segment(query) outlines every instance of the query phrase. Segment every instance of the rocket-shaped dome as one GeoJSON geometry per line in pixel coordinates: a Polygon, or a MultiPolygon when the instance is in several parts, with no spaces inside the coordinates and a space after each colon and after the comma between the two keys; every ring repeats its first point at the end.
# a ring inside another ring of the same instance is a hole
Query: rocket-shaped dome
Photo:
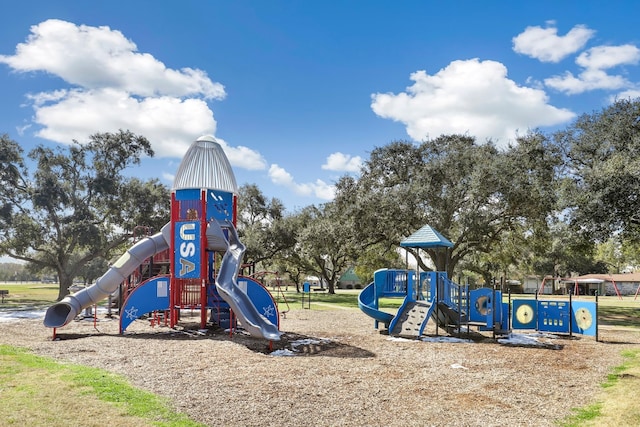
{"type": "Polygon", "coordinates": [[[208,189],[219,190],[233,193],[237,193],[237,186],[234,174],[227,158],[222,148],[212,135],[206,135],[198,138],[190,147],[183,158],[176,173],[172,190],[188,189],[208,189]]]}

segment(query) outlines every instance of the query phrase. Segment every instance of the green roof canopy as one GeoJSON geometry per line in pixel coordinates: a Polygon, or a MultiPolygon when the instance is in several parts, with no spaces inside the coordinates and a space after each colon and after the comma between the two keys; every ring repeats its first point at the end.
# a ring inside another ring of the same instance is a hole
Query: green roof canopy
{"type": "Polygon", "coordinates": [[[424,248],[453,247],[454,244],[429,225],[425,225],[408,237],[402,240],[400,244],[401,247],[424,248]]]}

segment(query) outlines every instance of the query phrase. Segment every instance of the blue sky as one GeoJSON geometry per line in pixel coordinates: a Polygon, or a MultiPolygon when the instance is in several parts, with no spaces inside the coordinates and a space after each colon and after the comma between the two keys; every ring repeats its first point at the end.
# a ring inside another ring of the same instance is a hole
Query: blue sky
{"type": "Polygon", "coordinates": [[[634,1],[353,1],[82,1],[28,0],[0,6],[4,18],[0,31],[0,129],[28,150],[39,144],[53,145],[85,140],[91,133],[129,129],[150,139],[157,156],[128,173],[145,178],[157,177],[169,186],[183,153],[198,136],[211,133],[221,142],[233,166],[238,184],[256,183],[266,196],[280,198],[289,210],[332,200],[334,182],[345,173],[355,174],[372,149],[397,140],[419,141],[451,133],[467,133],[502,146],[533,127],[547,132],[567,125],[579,115],[599,110],[616,98],[640,96],[640,34],[637,30],[638,7],[634,1]]]}

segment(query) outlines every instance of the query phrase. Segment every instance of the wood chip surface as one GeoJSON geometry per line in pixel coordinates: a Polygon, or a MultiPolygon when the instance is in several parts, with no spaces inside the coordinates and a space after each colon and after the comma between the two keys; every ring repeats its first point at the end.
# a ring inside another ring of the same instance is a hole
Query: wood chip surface
{"type": "Polygon", "coordinates": [[[547,347],[508,346],[499,344],[489,336],[478,341],[436,342],[391,339],[374,328],[372,320],[357,309],[326,309],[318,310],[293,309],[281,320],[282,340],[270,346],[267,341],[248,336],[240,331],[233,334],[214,328],[199,330],[199,313],[183,314],[179,327],[151,326],[148,320],[136,320],[124,335],[118,335],[118,318],[108,319],[100,316],[95,327],[92,320],[75,321],[57,331],[58,340],[52,340],[52,330],[44,327],[41,319],[0,322],[0,343],[29,348],[37,354],[68,362],[101,368],[124,376],[134,385],[170,399],[176,409],[209,426],[496,426],[513,425],[550,426],[571,413],[571,409],[592,403],[611,369],[622,363],[621,350],[640,347],[640,330],[600,327],[599,340],[583,336],[547,338],[547,347]]]}

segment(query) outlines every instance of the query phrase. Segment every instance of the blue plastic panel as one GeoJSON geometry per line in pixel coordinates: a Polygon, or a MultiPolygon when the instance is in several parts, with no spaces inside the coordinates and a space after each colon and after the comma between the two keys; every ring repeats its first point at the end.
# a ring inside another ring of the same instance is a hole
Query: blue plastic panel
{"type": "Polygon", "coordinates": [[[214,218],[220,221],[229,220],[230,222],[233,218],[233,193],[219,190],[208,190],[206,203],[207,205],[207,220],[214,218]]]}
{"type": "Polygon", "coordinates": [[[407,281],[408,273],[406,270],[384,269],[375,271],[374,275],[374,279],[377,298],[384,297],[404,297],[407,293],[407,281]]]}
{"type": "Polygon", "coordinates": [[[572,301],[572,332],[584,335],[595,336],[597,331],[597,311],[595,302],[576,301],[572,301]]]}
{"type": "Polygon", "coordinates": [[[200,278],[200,274],[201,264],[200,260],[201,254],[200,221],[180,221],[175,224],[174,246],[175,244],[174,265],[175,277],[181,279],[196,278],[200,278]]]}
{"type": "Polygon", "coordinates": [[[569,301],[538,301],[538,330],[546,332],[569,333],[570,329],[570,320],[569,301]]]}
{"type": "Polygon", "coordinates": [[[488,322],[489,319],[491,324],[486,326],[492,327],[493,319],[492,313],[493,311],[493,289],[487,288],[480,288],[470,291],[469,296],[470,305],[469,312],[469,320],[473,322],[488,322]]]}
{"type": "Polygon", "coordinates": [[[279,326],[279,314],[276,303],[268,290],[258,282],[251,278],[247,277],[240,277],[237,282],[239,287],[245,291],[249,297],[249,298],[260,314],[270,321],[274,326],[279,326]]]}
{"type": "MultiPolygon", "coordinates": [[[[502,302],[501,306],[502,308],[501,315],[499,323],[500,323],[500,328],[504,330],[508,329],[509,324],[508,326],[509,313],[510,307],[508,302],[502,302]]],[[[501,297],[502,299],[502,293],[500,293],[501,297]]]]}
{"type": "Polygon", "coordinates": [[[180,190],[176,190],[175,195],[176,200],[180,201],[189,200],[200,200],[201,196],[201,190],[199,189],[178,189],[180,190]]]}
{"type": "Polygon", "coordinates": [[[537,303],[539,302],[534,299],[514,299],[512,302],[512,322],[511,324],[513,329],[537,329],[537,303]]]}
{"type": "Polygon", "coordinates": [[[142,316],[153,311],[168,310],[170,305],[169,300],[169,276],[161,276],[152,278],[144,282],[133,290],[124,303],[121,309],[120,324],[120,333],[123,333],[132,322],[142,316]]]}

